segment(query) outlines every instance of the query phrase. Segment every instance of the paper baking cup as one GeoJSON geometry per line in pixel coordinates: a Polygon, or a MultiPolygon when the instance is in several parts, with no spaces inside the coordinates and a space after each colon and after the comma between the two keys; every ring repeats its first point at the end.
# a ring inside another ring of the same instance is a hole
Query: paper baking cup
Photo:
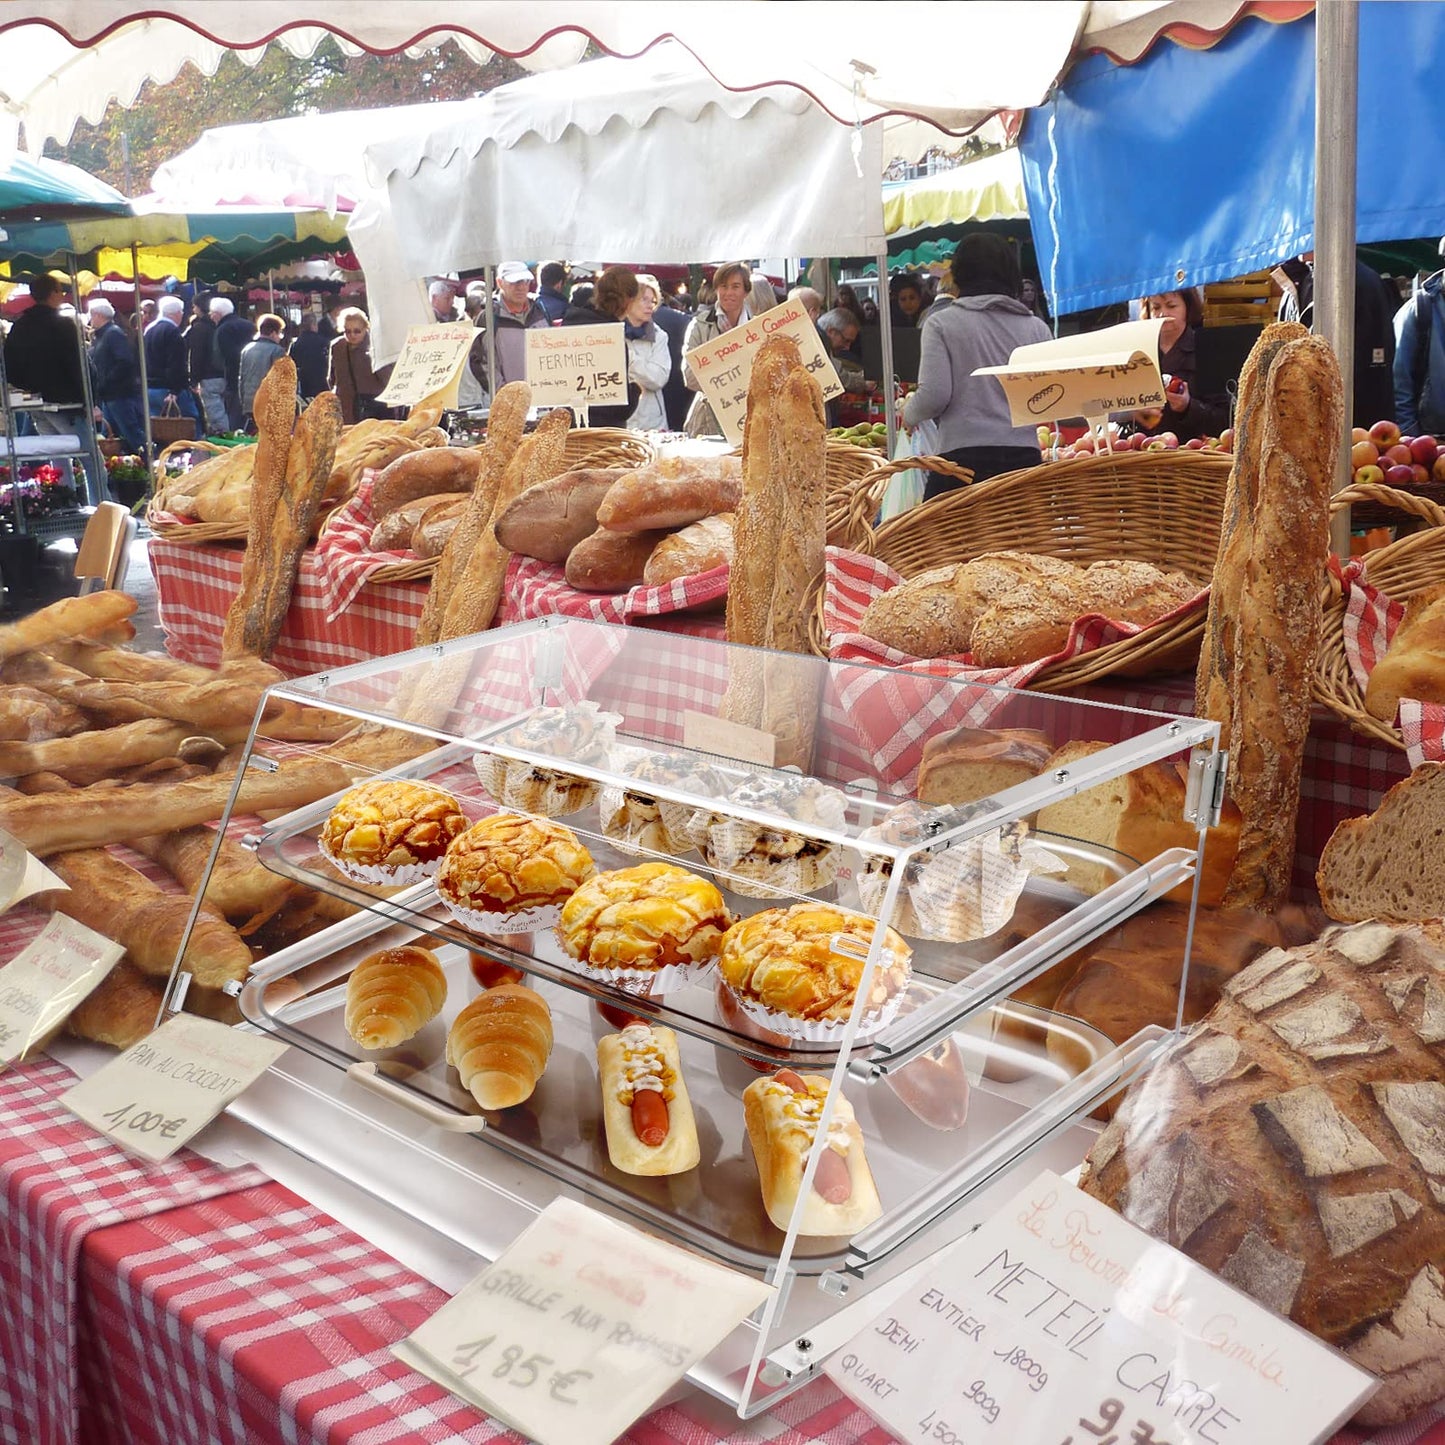
{"type": "MultiPolygon", "coordinates": [[[[728,861],[723,854],[714,850],[709,839],[701,848],[705,862],[719,874],[720,885],[742,896],[768,900],[811,894],[824,888],[836,880],[839,864],[837,850],[830,846],[822,853],[812,855],[807,862],[792,860],[778,861],[750,857],[746,852],[728,861]]],[[[756,830],[750,830],[756,843],[756,830]]]]}
{"type": "Polygon", "coordinates": [[[442,896],[441,901],[451,915],[464,926],[476,932],[486,934],[516,935],[554,927],[560,920],[562,904],[540,905],[512,912],[479,910],[459,905],[442,896]]]}
{"type": "Polygon", "coordinates": [[[599,821],[602,833],[622,851],[630,853],[653,852],[675,857],[696,847],[688,828],[695,810],[684,805],[658,800],[646,805],[639,800],[648,794],[605,785],[598,796],[599,821]]]}
{"type": "Polygon", "coordinates": [[[603,981],[630,993],[658,996],[679,990],[693,983],[706,981],[714,966],[714,960],[709,959],[700,964],[671,964],[655,970],[646,970],[596,967],[568,956],[566,965],[577,975],[603,981]]]}
{"type": "MultiPolygon", "coordinates": [[[[848,1021],[812,1020],[773,1010],[730,989],[740,1009],[752,1021],[787,1037],[823,1044],[841,1044],[848,1021]]],[[[854,1042],[868,1042],[892,1022],[902,1007],[907,980],[882,1006],[864,1013],[854,1042]]]]}
{"type": "Polygon", "coordinates": [[[420,862],[396,866],[357,863],[337,856],[324,843],[318,842],[319,851],[337,870],[353,881],[386,886],[404,886],[424,881],[434,876],[442,861],[441,857],[427,862],[420,862]]]}

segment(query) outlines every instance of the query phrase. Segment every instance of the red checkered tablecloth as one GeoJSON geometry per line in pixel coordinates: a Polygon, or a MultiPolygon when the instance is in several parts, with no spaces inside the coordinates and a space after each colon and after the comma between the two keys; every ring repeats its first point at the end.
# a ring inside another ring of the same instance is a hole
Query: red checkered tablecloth
{"type": "MultiPolygon", "coordinates": [[[[222,1171],[185,1151],[167,1165],[141,1167],[73,1119],[56,1102],[72,1075],[47,1059],[0,1076],[0,1198],[3,1202],[0,1313],[0,1439],[8,1445],[161,1445],[204,1440],[210,1445],[402,1445],[411,1442],[520,1441],[518,1437],[396,1361],[389,1348],[441,1306],[446,1295],[283,1187],[256,1179],[254,1170],[222,1171]]],[[[742,1423],[714,1402],[694,1397],[652,1413],[622,1437],[633,1445],[886,1445],[894,1438],[825,1381],[818,1381],[753,1422],[742,1423]]],[[[1435,1412],[1371,1438],[1370,1445],[1445,1445],[1445,1424],[1435,1412]]],[[[1346,1430],[1334,1445],[1366,1445],[1365,1437],[1346,1430]]]]}

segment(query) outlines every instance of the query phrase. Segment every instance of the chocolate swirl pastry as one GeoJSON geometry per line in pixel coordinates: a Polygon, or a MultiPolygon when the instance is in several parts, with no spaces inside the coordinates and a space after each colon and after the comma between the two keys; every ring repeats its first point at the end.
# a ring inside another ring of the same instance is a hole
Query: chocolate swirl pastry
{"type": "MultiPolygon", "coordinates": [[[[540,708],[526,720],[489,741],[495,746],[540,754],[566,762],[600,765],[605,762],[622,717],[601,711],[593,701],[552,708],[540,708]]],[[[503,806],[550,818],[579,812],[596,800],[599,785],[569,772],[565,767],[553,768],[486,752],[473,760],[479,778],[490,796],[503,806]]]]}

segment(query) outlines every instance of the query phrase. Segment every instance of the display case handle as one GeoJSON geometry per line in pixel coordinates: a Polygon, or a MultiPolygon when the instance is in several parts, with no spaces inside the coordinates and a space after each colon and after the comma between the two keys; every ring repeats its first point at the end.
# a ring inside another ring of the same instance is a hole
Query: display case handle
{"type": "Polygon", "coordinates": [[[1022,1133],[1007,1132],[968,1163],[948,1172],[854,1237],[849,1246],[845,1271],[860,1278],[893,1252],[964,1204],[969,1198],[1013,1168],[1051,1136],[1142,1075],[1175,1037],[1172,1032],[1151,1024],[1095,1064],[1027,1115],[1022,1133]]]}
{"type": "Polygon", "coordinates": [[[348,1066],[346,1071],[349,1077],[362,1087],[406,1108],[440,1129],[456,1133],[478,1133],[488,1125],[485,1117],[478,1115],[460,1114],[424,1099],[379,1072],[377,1064],[372,1061],[357,1061],[348,1066]]]}

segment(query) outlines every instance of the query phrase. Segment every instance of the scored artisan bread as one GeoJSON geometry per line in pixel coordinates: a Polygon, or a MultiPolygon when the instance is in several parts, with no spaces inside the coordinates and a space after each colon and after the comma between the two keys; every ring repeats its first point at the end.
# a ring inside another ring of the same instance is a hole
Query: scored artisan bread
{"type": "Polygon", "coordinates": [[[736,509],[742,488],[742,459],[733,453],[714,457],[664,456],[644,467],[625,472],[610,487],[598,507],[595,520],[601,526],[620,531],[674,529],[708,516],[736,509]]]}
{"type": "Polygon", "coordinates": [[[1445,1032],[1445,955],[1435,926],[1394,927],[1374,922],[1326,931],[1317,942],[1291,950],[1271,949],[1226,984],[1221,1002],[1132,1089],[1084,1162],[1080,1186],[1131,1221],[1343,1352],[1382,1380],[1355,1420],[1372,1427],[1398,1422],[1445,1395],[1445,1032]]]}
{"type": "Polygon", "coordinates": [[[1386,651],[1370,674],[1364,697],[1367,712],[1386,723],[1394,722],[1402,697],[1433,703],[1445,702],[1445,583],[1415,593],[1405,604],[1405,612],[1386,651]]]}
{"type": "Polygon", "coordinates": [[[371,502],[373,519],[379,523],[395,510],[423,497],[447,493],[469,493],[475,485],[482,466],[482,453],[476,448],[433,447],[400,456],[385,467],[374,483],[371,502]]]}
{"type": "Polygon", "coordinates": [[[734,559],[734,513],[722,513],[693,523],[660,540],[648,559],[644,571],[644,582],[650,586],[660,586],[722,566],[731,566],[734,559]]]}
{"type": "Polygon", "coordinates": [[[957,564],[926,570],[874,598],[859,621],[859,632],[873,640],[914,657],[931,658],[967,652],[973,623],[956,587],[957,564]]]}
{"type": "Polygon", "coordinates": [[[932,737],[925,743],[918,776],[917,800],[928,805],[959,804],[978,800],[1040,775],[1055,748],[1043,732],[1031,729],[980,729],[966,726],[932,737]]]}
{"type": "MultiPolygon", "coordinates": [[[[1124,859],[1144,864],[1168,848],[1196,849],[1198,829],[1183,817],[1187,787],[1183,769],[1167,761],[1145,764],[1038,811],[1037,830],[1098,845],[1123,855],[1124,859]]],[[[1198,902],[1214,907],[1222,900],[1239,845],[1241,821],[1239,807],[1226,800],[1219,824],[1207,833],[1198,902]]],[[[1100,892],[1122,875],[1105,862],[1071,857],[1067,861],[1067,881],[1091,895],[1100,892]]],[[[1101,742],[1074,741],[1057,750],[1046,762],[1043,772],[1070,769],[1109,746],[1101,742]]],[[[1184,882],[1165,896],[1187,903],[1192,893],[1193,882],[1184,882]]]]}
{"type": "Polygon", "coordinates": [[[1374,918],[1404,922],[1445,916],[1445,876],[1437,859],[1445,832],[1445,764],[1429,762],[1421,764],[1410,776],[1391,787],[1373,814],[1340,822],[1323,850],[1316,876],[1322,904],[1330,916],[1343,922],[1374,918]]]}
{"type": "Polygon", "coordinates": [[[599,529],[575,545],[566,560],[565,577],[568,585],[579,590],[602,592],[622,592],[643,582],[646,564],[654,549],[668,534],[660,531],[625,533],[599,529]]]}
{"type": "Polygon", "coordinates": [[[1267,326],[1241,373],[1234,459],[1226,492],[1221,535],[1196,685],[1195,715],[1221,723],[1221,746],[1230,752],[1229,789],[1244,816],[1240,844],[1225,906],[1275,908],[1287,898],[1293,867],[1303,753],[1309,726],[1311,683],[1322,621],[1321,581],[1329,552],[1329,496],[1344,425],[1343,390],[1339,366],[1328,343],[1290,322],[1267,326]]]}
{"type": "Polygon", "coordinates": [[[574,546],[598,529],[597,510],[613,484],[627,472],[619,468],[575,469],[527,487],[500,511],[493,525],[497,541],[509,551],[552,563],[563,563],[574,546]]]}
{"type": "Polygon", "coordinates": [[[410,539],[411,550],[419,558],[440,557],[452,534],[471,505],[471,496],[464,495],[459,497],[446,496],[431,499],[432,503],[415,524],[410,539]]]}
{"type": "Polygon", "coordinates": [[[439,495],[429,494],[401,506],[390,512],[374,526],[369,541],[369,549],[373,551],[404,550],[412,546],[413,535],[418,525],[432,508],[459,499],[465,504],[469,493],[447,493],[439,495]]]}

